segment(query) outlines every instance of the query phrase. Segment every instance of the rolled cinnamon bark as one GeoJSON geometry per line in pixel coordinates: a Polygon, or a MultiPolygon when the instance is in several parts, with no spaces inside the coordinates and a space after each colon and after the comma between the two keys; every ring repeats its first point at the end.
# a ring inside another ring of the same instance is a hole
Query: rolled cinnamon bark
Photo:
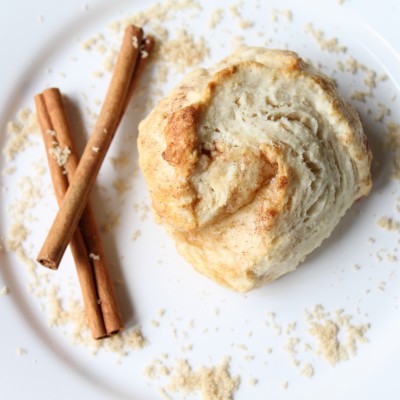
{"type": "MultiPolygon", "coordinates": [[[[71,250],[74,260],[81,288],[84,305],[88,322],[93,338],[99,339],[107,336],[102,314],[98,300],[98,296],[92,268],[83,237],[80,230],[76,230],[71,240],[70,245],[71,250]]],[[[63,166],[56,162],[56,158],[52,156],[52,151],[55,147],[55,145],[59,146],[55,136],[56,134],[48,112],[43,94],[35,95],[35,100],[36,110],[45,146],[48,163],[57,201],[60,204],[68,188],[68,180],[66,175],[63,170],[63,166]]]]}
{"type": "MultiPolygon", "coordinates": [[[[116,333],[123,329],[122,319],[109,272],[99,230],[90,201],[88,201],[85,208],[77,230],[81,232],[87,249],[86,256],[92,265],[93,275],[94,280],[105,328],[108,335],[116,333]]],[[[68,148],[70,153],[64,167],[68,181],[72,180],[78,166],[79,160],[72,138],[70,131],[69,124],[61,93],[58,89],[51,88],[44,91],[43,95],[45,102],[56,136],[57,141],[60,148],[68,148]]]]}
{"type": "Polygon", "coordinates": [[[77,227],[82,215],[90,193],[95,182],[98,173],[115,133],[124,109],[129,87],[127,83],[131,81],[140,50],[139,46],[134,47],[132,38],[137,37],[137,43],[141,43],[143,35],[142,29],[129,25],[125,32],[121,48],[109,88],[99,116],[85,149],[76,171],[42,248],[38,256],[38,261],[43,265],[53,269],[57,269],[67,246],[71,239],[77,227]]]}

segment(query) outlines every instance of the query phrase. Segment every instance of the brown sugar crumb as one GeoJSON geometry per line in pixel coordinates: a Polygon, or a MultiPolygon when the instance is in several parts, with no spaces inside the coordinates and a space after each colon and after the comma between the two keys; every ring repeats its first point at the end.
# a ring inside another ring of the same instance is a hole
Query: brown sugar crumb
{"type": "Polygon", "coordinates": [[[156,320],[151,320],[151,325],[156,328],[158,328],[160,325],[160,323],[156,320]]]}
{"type": "Polygon", "coordinates": [[[386,283],[387,282],[381,281],[377,287],[377,290],[383,292],[384,292],[386,287],[386,283]]]}
{"type": "Polygon", "coordinates": [[[346,354],[344,350],[340,345],[337,339],[339,328],[333,321],[328,320],[322,324],[313,322],[309,331],[311,335],[315,336],[319,344],[319,348],[318,353],[324,358],[331,364],[334,365],[338,362],[347,359],[346,354]]]}
{"type": "Polygon", "coordinates": [[[89,258],[93,259],[94,261],[99,260],[100,260],[100,256],[96,254],[92,253],[90,253],[89,256],[89,258]]]}
{"type": "Polygon", "coordinates": [[[254,26],[254,22],[249,20],[241,20],[238,22],[238,26],[242,29],[246,29],[250,28],[254,26]]]}
{"type": "Polygon", "coordinates": [[[240,5],[236,4],[234,5],[233,5],[229,7],[229,11],[230,13],[233,17],[240,18],[241,15],[239,10],[239,6],[240,5]]]}
{"type": "Polygon", "coordinates": [[[220,366],[212,367],[202,367],[197,371],[193,371],[187,360],[177,360],[175,367],[171,371],[170,379],[168,385],[164,388],[167,392],[183,392],[185,396],[198,392],[203,400],[231,400],[239,386],[240,380],[238,376],[232,377],[229,372],[229,360],[227,357],[220,366]]]}
{"type": "Polygon", "coordinates": [[[271,18],[272,22],[278,22],[279,18],[280,17],[281,17],[285,18],[288,22],[292,22],[293,18],[293,16],[292,11],[288,9],[284,10],[272,9],[271,12],[271,18]]]}
{"type": "MultiPolygon", "coordinates": [[[[377,82],[381,80],[378,76],[376,71],[368,67],[364,64],[352,57],[348,57],[345,62],[337,61],[338,69],[343,72],[345,71],[354,75],[359,72],[364,74],[365,76],[362,82],[366,88],[363,90],[354,90],[350,96],[352,100],[360,101],[365,103],[369,99],[373,98],[373,90],[377,87],[377,82]]],[[[374,119],[377,121],[382,122],[386,116],[390,115],[390,109],[382,103],[378,103],[379,112],[377,114],[374,119]]],[[[371,110],[366,111],[371,115],[371,110]]]]}
{"type": "Polygon", "coordinates": [[[49,148],[49,153],[56,161],[59,166],[64,167],[66,166],[70,153],[71,155],[71,150],[67,147],[62,148],[58,145],[53,146],[50,150],[49,148]]]}
{"type": "Polygon", "coordinates": [[[232,16],[236,19],[238,26],[241,29],[247,29],[253,26],[254,26],[254,22],[249,20],[244,19],[242,13],[239,8],[241,7],[243,3],[238,3],[240,4],[236,4],[229,7],[229,11],[232,16]]]}
{"type": "Polygon", "coordinates": [[[115,64],[117,56],[117,52],[115,50],[111,49],[106,54],[103,60],[102,66],[104,71],[106,72],[110,72],[113,71],[115,64]]]}
{"type": "Polygon", "coordinates": [[[377,225],[387,231],[397,232],[400,233],[400,222],[393,219],[389,217],[384,216],[384,217],[379,218],[377,222],[377,225]]]}
{"type": "Polygon", "coordinates": [[[121,21],[119,21],[115,20],[117,21],[113,21],[108,24],[107,27],[109,30],[116,34],[120,32],[122,28],[121,27],[121,21]]]}
{"type": "Polygon", "coordinates": [[[17,252],[20,246],[21,246],[28,236],[29,232],[28,228],[21,222],[15,222],[10,225],[7,237],[6,244],[8,250],[17,252]]]}
{"type": "Polygon", "coordinates": [[[276,337],[280,336],[282,333],[282,326],[277,323],[276,321],[276,317],[275,313],[271,312],[270,311],[267,315],[267,319],[268,318],[265,322],[267,326],[272,328],[274,330],[275,336],[276,337]]]}
{"type": "Polygon", "coordinates": [[[182,72],[187,68],[197,65],[202,62],[205,58],[209,56],[209,49],[204,38],[200,37],[196,40],[184,29],[179,29],[176,34],[177,39],[168,40],[163,42],[160,46],[158,57],[163,61],[173,64],[178,72],[182,72]]]}
{"type": "MultiPolygon", "coordinates": [[[[195,39],[185,29],[178,29],[176,33],[175,38],[171,38],[171,29],[166,28],[166,22],[172,20],[176,16],[176,12],[186,13],[186,19],[190,19],[201,10],[201,7],[196,1],[190,0],[179,1],[167,0],[166,1],[154,4],[141,11],[129,16],[123,17],[120,20],[114,21],[107,26],[115,35],[114,40],[128,24],[133,24],[139,26],[146,26],[148,31],[151,31],[156,40],[156,47],[151,57],[157,61],[155,67],[156,71],[163,67],[163,63],[168,65],[168,71],[173,66],[178,72],[182,72],[186,68],[199,64],[208,56],[209,52],[206,41],[202,35],[195,39]]],[[[113,70],[116,61],[118,50],[118,45],[113,40],[110,44],[102,35],[94,35],[81,43],[81,47],[87,51],[101,49],[100,53],[105,54],[103,61],[102,69],[105,73],[113,70]]],[[[140,47],[140,44],[133,40],[131,45],[140,47]]],[[[149,55],[142,50],[142,57],[146,57],[149,55]]]]}
{"type": "Polygon", "coordinates": [[[215,29],[215,28],[222,20],[224,16],[224,10],[220,8],[213,10],[212,15],[211,13],[210,18],[208,24],[208,25],[210,29],[215,29]]]}
{"type": "Polygon", "coordinates": [[[35,162],[34,163],[33,161],[32,166],[38,176],[43,176],[47,171],[47,169],[43,163],[35,162]]]}
{"type": "Polygon", "coordinates": [[[376,82],[377,74],[374,70],[368,69],[366,69],[367,76],[364,80],[363,82],[368,88],[372,89],[376,87],[376,82]]]}
{"type": "Polygon", "coordinates": [[[354,100],[362,102],[366,102],[366,99],[372,96],[372,92],[370,91],[364,91],[356,90],[352,92],[351,96],[350,96],[352,100],[354,100]]]}
{"type": "Polygon", "coordinates": [[[289,385],[289,383],[290,382],[286,381],[281,384],[281,388],[285,390],[288,389],[289,385]]]}
{"type": "Polygon", "coordinates": [[[161,359],[161,357],[153,360],[150,364],[145,367],[143,371],[143,375],[150,379],[156,379],[161,376],[167,376],[169,375],[171,371],[170,370],[164,363],[161,359]]]}
{"type": "Polygon", "coordinates": [[[128,329],[117,335],[111,337],[104,341],[102,341],[104,349],[109,352],[116,353],[122,357],[127,356],[130,350],[141,350],[149,344],[147,340],[143,336],[142,332],[140,328],[137,327],[132,329],[128,329]]]}
{"type": "Polygon", "coordinates": [[[16,349],[16,354],[20,356],[22,356],[28,353],[28,351],[24,348],[21,347],[16,349]]]}
{"type": "Polygon", "coordinates": [[[143,202],[142,203],[138,203],[133,206],[134,211],[140,213],[140,220],[143,222],[149,218],[150,209],[149,205],[143,202]]]}
{"type": "Polygon", "coordinates": [[[8,212],[11,220],[7,230],[5,245],[8,251],[14,252],[21,261],[28,266],[28,271],[35,284],[37,279],[36,268],[36,264],[30,256],[25,243],[30,231],[27,224],[33,220],[32,211],[42,197],[42,189],[40,180],[25,176],[20,178],[17,183],[17,189],[18,197],[8,205],[8,212]]]}
{"type": "Polygon", "coordinates": [[[102,230],[107,233],[110,232],[120,226],[120,213],[110,212],[106,215],[106,220],[102,225],[102,230]]]}
{"type": "Polygon", "coordinates": [[[247,383],[252,386],[253,386],[257,385],[258,381],[258,380],[252,377],[248,379],[247,383]]]}
{"type": "Polygon", "coordinates": [[[193,344],[189,344],[182,346],[181,349],[182,352],[187,352],[192,351],[193,348],[193,344]]]}
{"type": "Polygon", "coordinates": [[[100,44],[98,45],[97,45],[95,49],[98,53],[102,54],[106,53],[107,49],[107,48],[105,44],[100,44]]]}
{"type": "Polygon", "coordinates": [[[8,166],[3,169],[2,174],[7,175],[11,175],[16,172],[17,168],[14,166],[8,166]]]}
{"type": "Polygon", "coordinates": [[[172,19],[177,11],[192,11],[197,12],[201,10],[201,7],[197,1],[191,0],[178,1],[172,0],[167,0],[162,2],[156,3],[143,10],[123,19],[119,21],[115,21],[109,24],[108,28],[118,34],[123,28],[129,24],[131,24],[139,26],[150,25],[155,22],[158,23],[165,22],[172,19]]]}
{"type": "Polygon", "coordinates": [[[243,356],[243,360],[246,361],[250,361],[254,360],[255,356],[250,354],[247,354],[243,356]]]}
{"type": "Polygon", "coordinates": [[[8,122],[6,130],[8,137],[8,139],[5,145],[3,152],[7,161],[13,160],[20,153],[34,144],[31,139],[31,135],[39,135],[40,132],[36,116],[30,109],[24,108],[18,112],[16,121],[12,121],[8,122]]]}
{"type": "Polygon", "coordinates": [[[94,340],[91,335],[82,303],[75,299],[70,299],[64,302],[57,286],[54,285],[48,289],[47,298],[48,325],[51,327],[61,327],[68,328],[67,336],[72,344],[84,346],[91,350],[95,354],[101,349],[116,354],[121,358],[127,356],[131,350],[139,350],[143,348],[148,344],[139,328],[128,329],[117,335],[112,336],[106,340],[94,340]]]}
{"type": "Polygon", "coordinates": [[[95,70],[91,72],[91,75],[96,78],[100,78],[99,79],[103,77],[104,75],[105,74],[101,71],[95,70]]]}
{"type": "Polygon", "coordinates": [[[125,168],[126,167],[130,164],[131,160],[131,159],[127,154],[123,153],[117,157],[110,157],[109,160],[114,168],[119,169],[125,168]]]}
{"type": "Polygon", "coordinates": [[[99,33],[99,34],[94,35],[81,42],[81,49],[85,51],[89,51],[100,43],[102,43],[106,40],[105,39],[103,35],[99,33]]]}
{"type": "Polygon", "coordinates": [[[300,339],[296,337],[290,337],[286,345],[284,346],[284,350],[288,352],[291,357],[294,358],[297,353],[296,346],[300,343],[300,339]]]}
{"type": "Polygon", "coordinates": [[[132,241],[136,241],[141,235],[141,231],[139,230],[135,230],[135,231],[132,235],[131,239],[132,241]]]}
{"type": "Polygon", "coordinates": [[[161,308],[157,311],[157,313],[159,317],[163,317],[165,315],[166,311],[165,309],[161,308]]]}
{"type": "Polygon", "coordinates": [[[113,187],[116,191],[118,195],[119,196],[123,196],[124,194],[132,189],[132,187],[129,181],[125,179],[120,178],[120,179],[115,180],[112,185],[113,187]]]}
{"type": "Polygon", "coordinates": [[[312,365],[308,363],[307,365],[306,363],[300,371],[300,374],[306,377],[311,378],[314,374],[314,369],[312,365]]]}
{"type": "Polygon", "coordinates": [[[382,122],[386,118],[384,117],[390,116],[391,112],[390,108],[389,108],[385,105],[381,103],[378,103],[379,112],[375,118],[374,119],[375,121],[382,122]]]}
{"type": "Polygon", "coordinates": [[[295,329],[296,331],[297,323],[298,322],[294,321],[290,323],[286,326],[285,332],[287,336],[288,335],[291,334],[295,329]]]}
{"type": "Polygon", "coordinates": [[[0,296],[5,296],[9,294],[9,288],[6,286],[2,286],[4,287],[0,288],[0,296]]]}
{"type": "Polygon", "coordinates": [[[321,50],[323,50],[334,53],[345,53],[347,50],[347,48],[339,45],[337,38],[325,39],[324,34],[321,30],[316,30],[311,22],[305,25],[305,32],[311,34],[316,41],[319,46],[321,50]]]}
{"type": "Polygon", "coordinates": [[[356,74],[361,66],[361,65],[356,59],[352,57],[348,57],[345,62],[346,68],[346,70],[354,75],[355,74],[356,74]]]}
{"type": "Polygon", "coordinates": [[[308,331],[316,340],[318,344],[317,355],[319,355],[332,365],[342,361],[348,360],[350,356],[356,355],[356,343],[364,343],[369,342],[365,336],[366,331],[370,328],[370,324],[365,324],[355,325],[351,324],[351,315],[344,315],[342,310],[335,311],[333,316],[320,305],[314,307],[313,312],[308,314],[307,318],[309,322],[309,327],[308,331]],[[344,334],[344,339],[339,338],[344,334]]]}

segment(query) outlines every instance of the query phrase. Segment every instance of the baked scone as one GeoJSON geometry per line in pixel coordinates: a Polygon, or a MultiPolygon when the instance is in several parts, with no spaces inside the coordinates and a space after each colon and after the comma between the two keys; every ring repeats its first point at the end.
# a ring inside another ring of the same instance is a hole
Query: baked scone
{"type": "Polygon", "coordinates": [[[246,291],[263,282],[269,282],[291,271],[328,236],[354,201],[369,193],[371,187],[370,164],[372,159],[357,111],[340,97],[333,82],[304,61],[294,52],[246,47],[228,57],[211,69],[197,69],[190,73],[166,99],[162,100],[140,125],[138,142],[141,167],[150,191],[153,211],[157,221],[162,223],[175,240],[178,251],[198,271],[221,283],[238,291],[246,291]]]}

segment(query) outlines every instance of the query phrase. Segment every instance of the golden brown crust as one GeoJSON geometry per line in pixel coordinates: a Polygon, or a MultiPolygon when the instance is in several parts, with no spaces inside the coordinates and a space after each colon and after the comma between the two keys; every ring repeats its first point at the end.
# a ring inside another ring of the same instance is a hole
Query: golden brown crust
{"type": "Polygon", "coordinates": [[[178,170],[184,176],[189,176],[193,171],[199,158],[199,143],[196,132],[196,127],[197,117],[199,113],[200,105],[192,105],[178,110],[168,117],[166,126],[164,130],[167,146],[165,150],[162,154],[163,159],[178,170]]]}

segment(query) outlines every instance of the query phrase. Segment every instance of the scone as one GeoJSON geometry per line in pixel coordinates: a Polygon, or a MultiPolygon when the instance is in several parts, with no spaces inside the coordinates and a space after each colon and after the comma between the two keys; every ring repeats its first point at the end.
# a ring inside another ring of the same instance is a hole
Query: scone
{"type": "Polygon", "coordinates": [[[162,100],[140,125],[138,142],[141,167],[150,192],[154,215],[175,240],[178,251],[196,270],[233,289],[244,292],[264,282],[269,282],[291,271],[328,236],[354,201],[369,193],[371,187],[370,164],[372,159],[357,111],[340,97],[333,82],[308,64],[294,52],[246,47],[228,57],[211,69],[197,69],[190,73],[166,99],[162,100]]]}

